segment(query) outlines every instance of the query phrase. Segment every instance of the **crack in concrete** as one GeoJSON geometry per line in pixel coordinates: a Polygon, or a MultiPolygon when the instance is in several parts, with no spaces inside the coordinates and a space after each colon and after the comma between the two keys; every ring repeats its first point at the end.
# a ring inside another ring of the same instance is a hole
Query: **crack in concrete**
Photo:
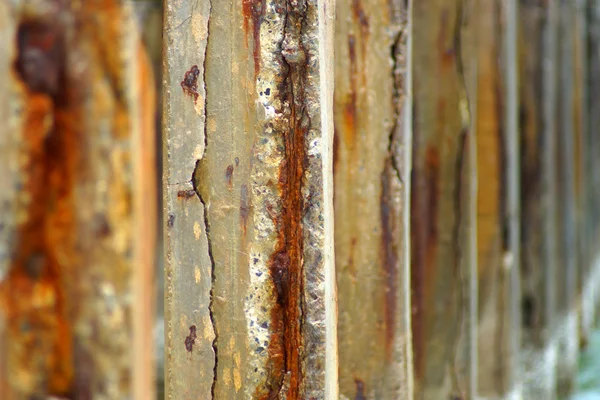
{"type": "MultiPolygon", "coordinates": [[[[201,158],[197,160],[191,178],[191,183],[195,192],[203,206],[204,228],[206,236],[208,248],[208,254],[211,266],[211,283],[209,309],[209,315],[214,334],[214,338],[212,343],[212,347],[214,354],[213,381],[211,387],[211,399],[215,399],[215,392],[217,381],[218,353],[217,343],[218,341],[218,333],[213,309],[215,296],[214,291],[216,275],[215,274],[215,262],[212,249],[212,242],[210,234],[210,226],[208,208],[208,203],[206,193],[203,194],[202,187],[198,185],[201,165],[206,154],[208,147],[207,109],[208,97],[206,79],[206,61],[209,43],[209,39],[210,25],[211,21],[210,17],[212,10],[212,1],[208,1],[207,32],[207,42],[205,47],[203,63],[202,78],[202,83],[204,87],[204,101],[203,114],[204,130],[203,134],[204,146],[204,151],[201,158]]],[[[192,10],[192,18],[195,7],[192,10]]]]}

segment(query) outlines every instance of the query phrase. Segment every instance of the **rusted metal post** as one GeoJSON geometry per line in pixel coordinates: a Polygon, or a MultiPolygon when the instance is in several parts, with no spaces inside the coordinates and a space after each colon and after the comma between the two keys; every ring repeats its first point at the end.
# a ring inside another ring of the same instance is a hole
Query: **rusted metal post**
{"type": "Polygon", "coordinates": [[[0,184],[0,398],[8,400],[59,397],[108,399],[113,398],[149,399],[153,397],[152,328],[152,296],[155,212],[154,191],[154,93],[150,66],[138,36],[131,8],[118,1],[80,2],[34,0],[0,2],[0,91],[0,166],[4,172],[0,184]]]}
{"type": "Polygon", "coordinates": [[[324,0],[290,1],[242,1],[241,6],[228,0],[172,0],[165,3],[164,117],[165,151],[166,319],[167,328],[166,395],[175,398],[316,398],[333,399],[338,397],[335,271],[333,253],[332,161],[333,121],[333,2],[324,0]]]}
{"type": "Polygon", "coordinates": [[[412,399],[412,348],[410,326],[409,201],[411,134],[409,84],[409,4],[404,1],[383,1],[337,0],[335,51],[336,61],[334,167],[335,189],[335,237],[338,295],[340,374],[340,391],[344,398],[412,399]]]}
{"type": "MultiPolygon", "coordinates": [[[[413,346],[415,353],[415,381],[416,399],[469,398],[475,395],[474,333],[474,272],[472,215],[473,205],[473,138],[470,133],[471,123],[464,73],[462,31],[465,6],[462,1],[430,0],[414,2],[412,27],[414,91],[413,106],[413,163],[411,201],[411,250],[413,326],[413,346]]],[[[466,44],[470,44],[474,37],[469,37],[466,44]]]]}

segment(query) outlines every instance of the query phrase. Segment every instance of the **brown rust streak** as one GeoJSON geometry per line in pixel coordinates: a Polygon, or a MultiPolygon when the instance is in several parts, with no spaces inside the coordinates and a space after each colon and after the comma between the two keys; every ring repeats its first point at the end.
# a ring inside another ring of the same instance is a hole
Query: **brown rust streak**
{"type": "Polygon", "coordinates": [[[248,218],[250,211],[250,204],[248,186],[247,184],[242,184],[240,188],[240,221],[244,237],[247,232],[247,224],[248,218]]]}
{"type": "Polygon", "coordinates": [[[266,0],[242,0],[242,12],[244,19],[244,24],[243,22],[246,44],[246,48],[248,45],[248,34],[250,27],[250,21],[252,26],[253,46],[254,72],[256,77],[260,71],[260,26],[262,22],[266,5],[266,0]]]}
{"type": "Polygon", "coordinates": [[[197,101],[199,96],[197,82],[198,78],[200,74],[200,71],[197,65],[193,65],[189,70],[185,72],[184,77],[180,84],[184,93],[194,98],[195,103],[197,101]]]}
{"type": "MultiPolygon", "coordinates": [[[[419,158],[414,157],[412,179],[414,190],[411,191],[411,249],[413,256],[411,262],[411,274],[413,329],[413,344],[415,356],[415,373],[417,377],[421,377],[423,373],[424,361],[426,357],[424,343],[424,317],[423,312],[426,306],[425,295],[426,297],[425,278],[434,269],[437,250],[437,240],[438,234],[436,221],[437,217],[440,160],[438,148],[431,144],[426,148],[424,156],[424,166],[417,162],[419,158]]],[[[420,154],[416,139],[413,143],[413,151],[416,155],[420,154]]]]}
{"type": "Polygon", "coordinates": [[[367,400],[366,394],[365,391],[365,383],[361,379],[355,378],[356,394],[354,400],[367,400]]]}
{"type": "Polygon", "coordinates": [[[229,165],[226,169],[225,176],[228,189],[230,190],[232,189],[233,179],[233,175],[234,169],[233,165],[229,165]]]}
{"type": "Polygon", "coordinates": [[[348,98],[344,110],[344,134],[345,144],[350,151],[354,149],[356,144],[357,128],[356,124],[357,112],[357,94],[358,88],[357,77],[356,42],[355,35],[349,35],[348,38],[349,64],[350,69],[349,73],[350,79],[350,90],[348,94],[348,98]]]}
{"type": "Polygon", "coordinates": [[[391,159],[388,159],[381,180],[382,189],[380,201],[380,215],[382,230],[382,241],[383,263],[384,282],[385,286],[384,295],[385,349],[387,362],[391,360],[394,340],[395,325],[397,308],[397,290],[398,256],[397,239],[394,233],[395,229],[394,222],[398,216],[394,213],[393,200],[393,190],[390,186],[390,182],[395,175],[391,159]]]}
{"type": "Polygon", "coordinates": [[[364,9],[360,0],[352,0],[352,10],[354,18],[359,22],[360,27],[363,34],[368,34],[369,30],[369,21],[364,9]]]}
{"type": "Polygon", "coordinates": [[[279,235],[276,251],[270,261],[270,273],[276,289],[277,303],[273,310],[273,327],[279,336],[271,342],[270,351],[276,385],[272,385],[268,398],[278,395],[286,372],[290,374],[290,383],[286,399],[300,399],[299,389],[301,378],[300,355],[299,350],[302,346],[301,325],[301,305],[303,288],[302,273],[302,218],[303,202],[301,192],[305,158],[304,138],[308,129],[299,125],[301,117],[296,114],[305,112],[292,106],[292,114],[290,118],[291,128],[285,135],[285,159],[280,170],[279,186],[282,194],[282,212],[276,219],[279,235]]]}
{"type": "Polygon", "coordinates": [[[4,307],[10,339],[14,346],[23,346],[24,351],[10,368],[42,368],[36,373],[43,373],[35,387],[30,388],[30,394],[46,394],[65,395],[70,392],[73,382],[73,338],[64,278],[70,272],[77,257],[75,248],[76,228],[73,190],[80,160],[80,134],[72,129],[78,113],[70,106],[64,83],[64,54],[62,34],[55,25],[38,22],[30,22],[19,26],[19,56],[15,66],[26,88],[24,138],[28,155],[27,162],[23,168],[25,179],[22,191],[28,196],[27,220],[18,227],[15,251],[7,278],[0,286],[0,304],[4,307]]]}
{"type": "MultiPolygon", "coordinates": [[[[272,311],[273,336],[269,346],[271,373],[269,384],[269,393],[262,398],[273,399],[284,397],[290,400],[301,399],[300,389],[302,377],[300,350],[303,346],[302,333],[303,273],[302,269],[303,247],[303,236],[302,217],[304,213],[304,203],[302,195],[303,178],[307,160],[305,145],[305,138],[310,127],[310,120],[304,105],[304,91],[306,76],[306,60],[290,63],[283,59],[288,73],[281,85],[280,93],[289,101],[290,106],[289,125],[282,131],[285,151],[284,159],[280,166],[278,184],[281,195],[281,212],[274,217],[279,235],[274,253],[270,260],[270,274],[276,290],[277,301],[272,311]]],[[[293,10],[294,23],[302,25],[298,10],[293,10]]],[[[305,53],[300,42],[298,51],[305,53]]],[[[288,25],[292,18],[288,9],[288,25]]]]}

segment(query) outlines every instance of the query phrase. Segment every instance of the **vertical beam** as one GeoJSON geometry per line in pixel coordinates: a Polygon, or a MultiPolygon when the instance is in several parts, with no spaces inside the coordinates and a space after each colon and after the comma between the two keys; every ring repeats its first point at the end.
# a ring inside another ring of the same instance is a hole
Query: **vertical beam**
{"type": "Polygon", "coordinates": [[[578,346],[577,313],[575,309],[579,263],[577,248],[576,205],[577,173],[575,161],[575,145],[580,133],[575,126],[575,114],[577,89],[575,72],[576,52],[575,12],[573,2],[562,0],[559,5],[558,22],[558,60],[557,89],[560,93],[559,102],[555,158],[556,190],[554,195],[557,200],[556,208],[558,264],[556,270],[556,290],[557,318],[555,334],[558,343],[557,372],[557,393],[559,397],[567,396],[573,387],[577,366],[578,346]]]}
{"type": "Polygon", "coordinates": [[[340,376],[340,392],[348,398],[361,397],[383,399],[412,399],[412,372],[409,292],[410,285],[408,257],[409,231],[408,227],[410,170],[405,166],[410,160],[410,115],[407,74],[409,66],[408,41],[409,5],[404,1],[383,1],[339,0],[336,6],[336,52],[334,169],[335,187],[335,240],[338,293],[340,376]]]}
{"type": "Polygon", "coordinates": [[[165,95],[164,99],[166,238],[166,312],[167,336],[166,395],[175,398],[337,398],[337,352],[335,272],[333,261],[332,152],[333,130],[332,110],[333,80],[333,2],[326,0],[286,1],[281,0],[243,1],[240,6],[230,0],[171,0],[165,4],[165,95]]]}
{"type": "Polygon", "coordinates": [[[520,245],[519,240],[519,192],[520,186],[519,163],[519,145],[517,121],[518,110],[516,62],[516,41],[517,17],[515,1],[482,1],[479,6],[477,35],[478,39],[478,83],[476,132],[477,136],[477,152],[478,204],[477,208],[479,297],[478,366],[478,388],[477,395],[481,398],[510,398],[518,396],[520,379],[518,357],[520,347],[519,272],[520,245]]]}
{"type": "Polygon", "coordinates": [[[411,213],[413,320],[413,342],[415,354],[415,379],[416,399],[471,398],[474,394],[473,335],[471,324],[474,318],[471,291],[473,287],[472,232],[469,226],[473,195],[471,161],[473,144],[470,132],[470,121],[463,65],[462,34],[464,6],[462,1],[430,0],[415,2],[413,6],[413,74],[414,78],[413,123],[413,162],[411,204],[411,213]]]}
{"type": "Polygon", "coordinates": [[[522,286],[523,351],[521,360],[525,369],[524,398],[555,398],[555,378],[556,348],[550,337],[555,321],[555,279],[556,275],[555,236],[556,228],[555,187],[556,97],[556,38],[557,2],[538,3],[521,0],[520,5],[520,131],[522,147],[521,157],[522,207],[521,242],[523,250],[521,260],[522,286]]]}
{"type": "Polygon", "coordinates": [[[600,296],[600,292],[597,288],[600,281],[600,248],[598,244],[600,240],[600,226],[599,222],[600,216],[597,205],[600,200],[600,136],[594,131],[594,127],[600,126],[600,76],[592,71],[597,71],[600,66],[600,2],[596,0],[589,0],[587,4],[587,48],[588,52],[587,63],[587,69],[589,73],[586,80],[588,93],[586,108],[590,130],[588,136],[589,178],[588,205],[589,237],[590,244],[588,250],[591,268],[588,280],[589,284],[585,296],[585,308],[584,312],[590,327],[596,323],[600,310],[597,306],[600,296]]]}
{"type": "Polygon", "coordinates": [[[155,167],[153,160],[153,88],[150,67],[137,33],[132,11],[128,6],[111,0],[73,4],[62,2],[37,0],[4,2],[0,7],[0,34],[3,44],[0,59],[2,79],[0,163],[6,172],[1,179],[0,322],[1,374],[0,397],[8,400],[52,397],[95,398],[153,397],[151,326],[153,253],[154,243],[155,203],[152,197],[155,167]]]}

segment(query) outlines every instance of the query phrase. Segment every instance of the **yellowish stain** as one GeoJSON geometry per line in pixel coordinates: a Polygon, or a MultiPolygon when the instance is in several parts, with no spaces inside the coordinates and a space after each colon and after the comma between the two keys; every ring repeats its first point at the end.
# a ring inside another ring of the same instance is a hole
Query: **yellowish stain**
{"type": "Polygon", "coordinates": [[[193,228],[195,239],[198,240],[200,239],[200,236],[202,232],[200,225],[197,221],[193,223],[195,224],[194,225],[193,228]]]}
{"type": "Polygon", "coordinates": [[[209,131],[209,132],[213,133],[216,132],[217,127],[216,120],[213,118],[209,118],[207,122],[207,127],[209,131]]]}
{"type": "Polygon", "coordinates": [[[194,273],[195,282],[198,284],[201,280],[201,272],[198,266],[195,266],[194,273]]]}
{"type": "Polygon", "coordinates": [[[223,381],[225,385],[226,386],[230,386],[231,382],[231,377],[229,369],[225,369],[223,372],[223,381]]]}
{"type": "Polygon", "coordinates": [[[235,367],[233,373],[234,377],[233,378],[236,391],[239,391],[241,388],[242,383],[241,380],[241,375],[239,369],[239,368],[235,367]]]}

